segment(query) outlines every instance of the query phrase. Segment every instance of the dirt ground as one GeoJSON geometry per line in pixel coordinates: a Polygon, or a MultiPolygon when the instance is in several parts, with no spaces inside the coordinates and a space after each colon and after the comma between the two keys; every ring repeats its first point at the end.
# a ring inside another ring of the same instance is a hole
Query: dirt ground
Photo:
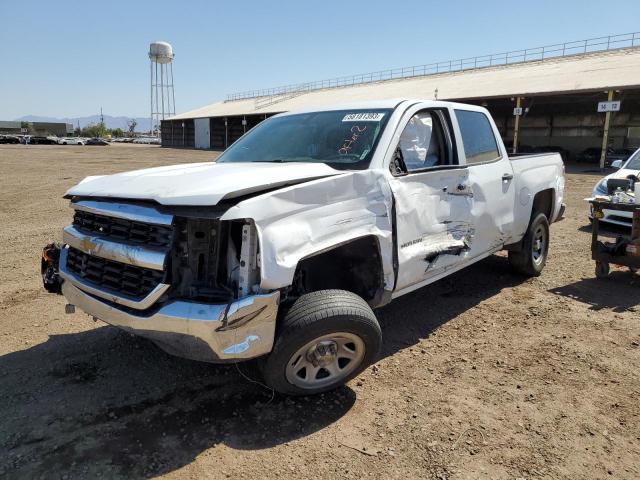
{"type": "Polygon", "coordinates": [[[170,357],[150,343],[93,320],[81,312],[65,316],[63,297],[44,293],[39,276],[39,249],[50,240],[60,240],[62,228],[70,222],[71,211],[61,195],[84,176],[214,158],[215,153],[132,145],[114,145],[107,147],[1,145],[0,150],[0,464],[0,478],[279,478],[587,479],[640,478],[640,277],[618,268],[608,280],[596,280],[589,250],[590,233],[583,200],[599,176],[596,172],[569,174],[566,220],[553,225],[550,257],[542,277],[527,281],[511,273],[505,255],[496,255],[429,287],[403,297],[377,312],[386,339],[379,361],[344,388],[318,397],[291,399],[276,395],[244,377],[258,378],[252,364],[214,366],[170,357]]]}

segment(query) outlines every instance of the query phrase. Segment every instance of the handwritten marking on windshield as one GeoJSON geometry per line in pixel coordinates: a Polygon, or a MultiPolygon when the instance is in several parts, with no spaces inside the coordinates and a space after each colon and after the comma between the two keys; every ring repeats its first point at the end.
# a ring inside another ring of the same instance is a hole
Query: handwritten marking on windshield
{"type": "Polygon", "coordinates": [[[349,154],[350,150],[351,150],[354,143],[356,142],[363,132],[367,130],[367,126],[361,127],[357,125],[355,125],[349,130],[352,134],[350,138],[344,140],[344,142],[338,150],[339,155],[345,155],[349,154]]]}

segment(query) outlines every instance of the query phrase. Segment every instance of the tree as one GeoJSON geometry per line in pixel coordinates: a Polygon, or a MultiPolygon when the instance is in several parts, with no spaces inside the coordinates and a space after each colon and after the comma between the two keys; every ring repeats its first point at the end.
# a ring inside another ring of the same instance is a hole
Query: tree
{"type": "Polygon", "coordinates": [[[128,120],[127,124],[128,126],[128,130],[129,134],[133,135],[135,131],[135,129],[137,125],[137,121],[133,118],[129,120],[128,120]]]}
{"type": "Polygon", "coordinates": [[[26,129],[26,133],[30,135],[34,133],[35,131],[33,125],[29,122],[24,121],[22,122],[21,123],[21,129],[26,129]]]}
{"type": "Polygon", "coordinates": [[[81,130],[81,136],[87,137],[100,138],[104,137],[109,131],[105,126],[104,122],[100,122],[96,124],[91,124],[81,130]]]}
{"type": "Polygon", "coordinates": [[[124,136],[124,131],[120,128],[116,128],[111,130],[111,135],[116,138],[119,138],[124,136]]]}

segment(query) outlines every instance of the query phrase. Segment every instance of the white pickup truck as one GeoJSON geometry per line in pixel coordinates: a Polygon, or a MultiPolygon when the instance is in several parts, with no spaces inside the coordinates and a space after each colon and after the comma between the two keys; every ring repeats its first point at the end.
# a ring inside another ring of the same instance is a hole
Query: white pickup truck
{"type": "Polygon", "coordinates": [[[260,123],[225,151],[216,162],[180,165],[87,178],[66,192],[74,210],[73,223],[64,229],[62,247],[49,246],[43,253],[43,276],[48,290],[61,290],[68,302],[67,311],[74,311],[76,306],[93,317],[149,339],[171,354],[207,362],[233,362],[259,357],[265,381],[274,389],[287,394],[312,394],[332,389],[350,380],[375,360],[383,338],[373,310],[404,294],[427,285],[506,248],[514,270],[529,276],[539,275],[545,264],[549,243],[549,225],[563,216],[564,168],[559,154],[541,154],[509,158],[494,123],[485,108],[439,101],[387,100],[280,114],[260,123]]]}

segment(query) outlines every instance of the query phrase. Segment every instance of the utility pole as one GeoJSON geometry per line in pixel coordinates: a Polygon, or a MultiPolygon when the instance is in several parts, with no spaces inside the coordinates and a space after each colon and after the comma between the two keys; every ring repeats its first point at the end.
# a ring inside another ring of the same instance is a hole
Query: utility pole
{"type": "MultiPolygon", "coordinates": [[[[605,115],[605,119],[604,130],[600,162],[600,169],[604,170],[605,166],[605,162],[608,145],[609,129],[610,125],[611,111],[612,110],[608,109],[605,115]]],[[[609,89],[608,94],[608,102],[613,102],[613,97],[614,91],[609,89]]]]}
{"type": "Polygon", "coordinates": [[[521,104],[521,98],[519,95],[516,99],[516,106],[514,110],[515,121],[514,128],[514,134],[512,151],[513,155],[517,153],[519,137],[520,122],[520,118],[522,113],[521,104]]]}

